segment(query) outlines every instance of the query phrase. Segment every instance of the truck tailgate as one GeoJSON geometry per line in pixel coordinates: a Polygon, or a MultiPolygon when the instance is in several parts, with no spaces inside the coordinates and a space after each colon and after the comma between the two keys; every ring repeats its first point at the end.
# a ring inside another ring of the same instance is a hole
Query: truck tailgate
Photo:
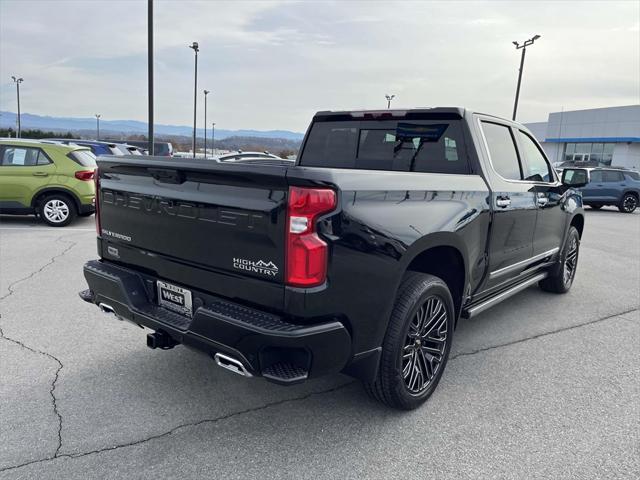
{"type": "Polygon", "coordinates": [[[251,166],[219,164],[209,160],[171,159],[152,157],[99,157],[99,194],[100,230],[103,257],[109,260],[144,268],[148,272],[193,289],[200,288],[226,297],[261,303],[276,309],[282,306],[284,287],[284,257],[287,185],[285,166],[251,166]]]}

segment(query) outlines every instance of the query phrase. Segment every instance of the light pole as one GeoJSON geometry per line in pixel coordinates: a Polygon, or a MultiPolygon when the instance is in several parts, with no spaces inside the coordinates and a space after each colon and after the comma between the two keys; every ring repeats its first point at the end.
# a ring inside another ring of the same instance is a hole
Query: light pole
{"type": "Polygon", "coordinates": [[[23,78],[16,78],[15,76],[11,76],[12,79],[16,85],[17,97],[17,137],[15,138],[21,138],[21,120],[20,99],[20,92],[19,87],[21,82],[22,83],[23,82],[23,78]]]}
{"type": "Polygon", "coordinates": [[[513,112],[512,120],[516,121],[516,116],[519,97],[521,82],[526,51],[526,47],[531,45],[542,36],[536,34],[535,36],[525,41],[521,44],[516,41],[511,42],[515,45],[516,49],[522,49],[521,59],[518,78],[516,93],[513,112]]]}
{"type": "Polygon", "coordinates": [[[215,123],[216,122],[212,123],[212,150],[214,156],[215,154],[215,123]]]}
{"type": "Polygon", "coordinates": [[[387,108],[390,109],[390,105],[391,101],[395,98],[395,94],[391,95],[386,94],[385,97],[388,103],[387,108]]]}
{"type": "Polygon", "coordinates": [[[148,0],[148,135],[149,147],[148,149],[149,155],[154,155],[154,86],[153,53],[153,0],[148,0]]]}
{"type": "Polygon", "coordinates": [[[97,139],[99,142],[100,138],[100,121],[101,115],[99,114],[95,114],[95,115],[97,122],[97,139]]]}
{"type": "Polygon", "coordinates": [[[193,130],[193,140],[192,140],[193,158],[197,157],[196,156],[196,132],[197,98],[197,64],[199,48],[198,42],[194,42],[188,47],[194,50],[195,58],[194,84],[194,107],[193,130]]]}
{"type": "Polygon", "coordinates": [[[204,104],[204,157],[206,160],[207,154],[207,95],[211,92],[205,89],[204,92],[205,101],[204,104]]]}

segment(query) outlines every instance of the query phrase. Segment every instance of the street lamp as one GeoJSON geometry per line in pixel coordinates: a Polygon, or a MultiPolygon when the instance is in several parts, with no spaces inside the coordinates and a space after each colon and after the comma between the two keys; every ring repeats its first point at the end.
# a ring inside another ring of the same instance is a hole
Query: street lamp
{"type": "Polygon", "coordinates": [[[100,120],[101,116],[102,115],[98,114],[93,115],[96,117],[97,123],[97,139],[99,142],[100,138],[100,120]]]}
{"type": "Polygon", "coordinates": [[[214,156],[215,154],[215,123],[216,122],[212,123],[212,150],[214,156]]]}
{"type": "Polygon", "coordinates": [[[193,130],[193,140],[192,140],[193,158],[197,157],[196,156],[196,122],[197,100],[197,63],[199,48],[198,42],[194,42],[188,47],[194,50],[195,58],[194,84],[194,107],[193,130]]]}
{"type": "Polygon", "coordinates": [[[387,108],[390,109],[390,105],[391,101],[395,98],[395,94],[391,95],[386,94],[385,97],[388,103],[387,108]]]}
{"type": "Polygon", "coordinates": [[[207,95],[211,92],[205,89],[204,92],[205,101],[204,104],[204,157],[206,160],[207,154],[207,95]]]}
{"type": "Polygon", "coordinates": [[[17,138],[21,138],[21,121],[20,100],[20,94],[19,85],[23,82],[23,78],[16,78],[15,76],[11,76],[12,79],[16,85],[17,95],[17,138]]]}
{"type": "Polygon", "coordinates": [[[516,121],[516,116],[518,103],[524,62],[525,58],[526,48],[531,45],[542,36],[536,34],[535,36],[525,41],[521,44],[516,41],[511,42],[515,45],[516,49],[522,49],[521,59],[518,78],[516,93],[513,112],[512,120],[516,121]]]}

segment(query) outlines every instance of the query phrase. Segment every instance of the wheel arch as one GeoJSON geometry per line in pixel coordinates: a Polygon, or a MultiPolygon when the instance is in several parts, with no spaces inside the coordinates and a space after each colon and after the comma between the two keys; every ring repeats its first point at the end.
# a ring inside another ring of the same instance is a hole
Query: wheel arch
{"type": "Polygon", "coordinates": [[[74,192],[66,188],[62,187],[46,187],[39,191],[35,194],[31,203],[31,207],[37,210],[38,206],[42,199],[48,195],[57,194],[64,195],[68,197],[73,201],[77,211],[81,210],[81,204],[80,200],[74,192]]]}
{"type": "Polygon", "coordinates": [[[456,325],[461,311],[468,277],[467,264],[468,266],[466,247],[458,236],[449,232],[441,232],[424,237],[412,247],[410,255],[406,255],[402,276],[408,271],[412,271],[434,275],[442,279],[447,285],[453,298],[456,311],[455,320],[456,325]]]}
{"type": "Polygon", "coordinates": [[[578,231],[580,238],[582,238],[582,236],[584,228],[584,216],[581,214],[575,214],[571,220],[570,225],[571,226],[575,227],[578,231]]]}

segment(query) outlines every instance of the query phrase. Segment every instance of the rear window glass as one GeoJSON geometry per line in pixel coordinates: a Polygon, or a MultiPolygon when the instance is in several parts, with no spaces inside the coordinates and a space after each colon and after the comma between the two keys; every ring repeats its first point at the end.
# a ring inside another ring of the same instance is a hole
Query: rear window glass
{"type": "Polygon", "coordinates": [[[636,172],[625,172],[625,175],[634,180],[640,180],[640,173],[636,172]]]}
{"type": "Polygon", "coordinates": [[[623,181],[624,179],[623,173],[619,171],[604,171],[604,182],[616,182],[623,181]]]}
{"type": "Polygon", "coordinates": [[[464,145],[460,121],[372,121],[352,121],[318,122],[313,125],[300,159],[300,165],[333,168],[424,172],[435,173],[466,174],[470,172],[464,145]]]}
{"type": "Polygon", "coordinates": [[[69,153],[67,156],[72,160],[78,164],[85,167],[93,167],[97,166],[96,162],[96,158],[94,154],[88,150],[77,150],[69,153]]]}

